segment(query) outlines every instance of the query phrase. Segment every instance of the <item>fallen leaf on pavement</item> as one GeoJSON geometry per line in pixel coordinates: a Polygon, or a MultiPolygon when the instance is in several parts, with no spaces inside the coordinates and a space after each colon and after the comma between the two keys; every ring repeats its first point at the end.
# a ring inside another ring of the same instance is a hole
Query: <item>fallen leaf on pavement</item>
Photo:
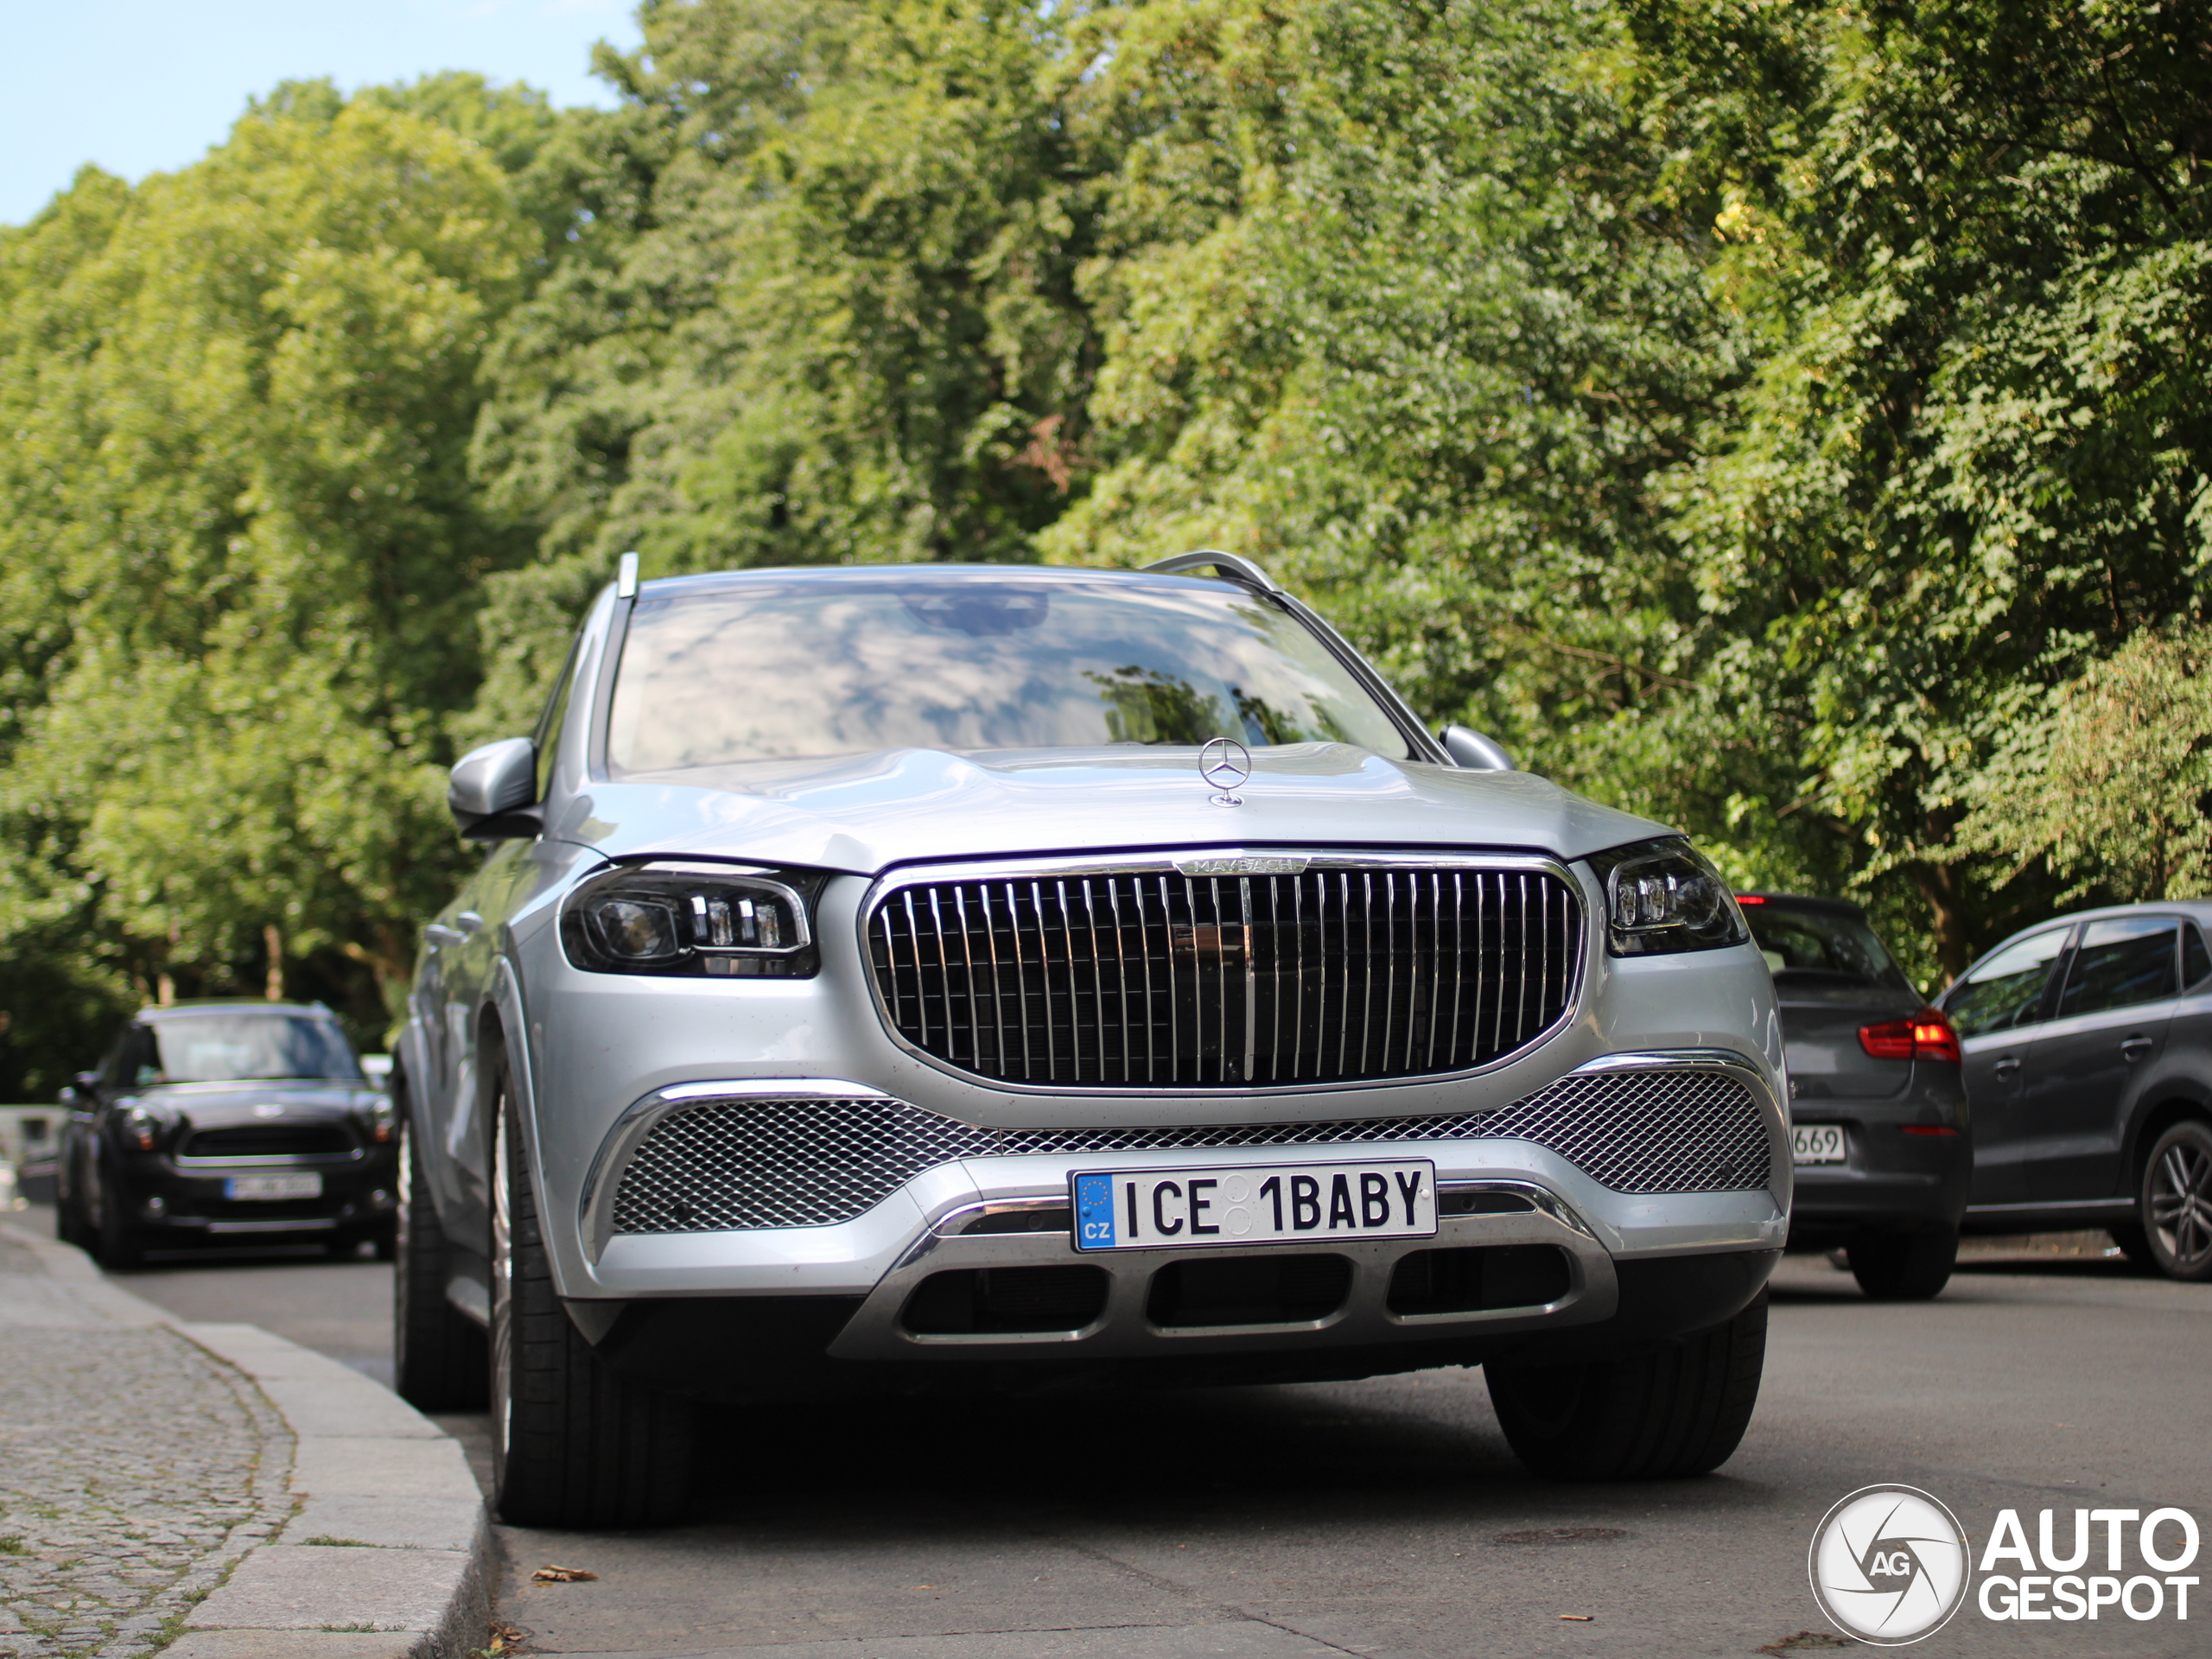
{"type": "Polygon", "coordinates": [[[598,1575],[589,1571],[576,1567],[555,1565],[549,1565],[534,1571],[531,1576],[531,1581],[543,1583],[562,1583],[596,1581],[598,1575]]]}

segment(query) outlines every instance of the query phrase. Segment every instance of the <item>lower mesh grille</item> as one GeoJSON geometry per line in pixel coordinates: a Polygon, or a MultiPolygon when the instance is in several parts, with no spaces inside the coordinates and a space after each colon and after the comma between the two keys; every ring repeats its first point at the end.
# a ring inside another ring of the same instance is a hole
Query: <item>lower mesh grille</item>
{"type": "Polygon", "coordinates": [[[692,1106],[661,1120],[624,1170],[613,1205],[613,1232],[642,1234],[820,1226],[853,1220],[926,1169],[965,1158],[1506,1138],[1527,1141],[1553,1151],[1608,1188],[1633,1195],[1751,1190],[1764,1185],[1770,1170],[1767,1139],[1757,1101],[1738,1080],[1714,1071],[1681,1070],[1575,1074],[1503,1109],[1462,1115],[1269,1124],[1054,1131],[982,1129],[895,1101],[879,1099],[750,1099],[692,1106]]]}

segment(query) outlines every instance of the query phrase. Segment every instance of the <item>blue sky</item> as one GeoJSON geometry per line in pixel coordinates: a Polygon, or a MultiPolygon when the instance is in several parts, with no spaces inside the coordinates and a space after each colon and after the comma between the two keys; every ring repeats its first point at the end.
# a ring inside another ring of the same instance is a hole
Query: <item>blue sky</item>
{"type": "Polygon", "coordinates": [[[591,44],[601,37],[625,49],[638,44],[629,0],[0,0],[0,223],[23,223],[89,161],[131,180],[188,164],[221,140],[250,98],[283,79],[327,76],[346,89],[450,68],[476,70],[501,81],[528,80],[563,104],[610,104],[607,90],[588,74],[591,44]]]}

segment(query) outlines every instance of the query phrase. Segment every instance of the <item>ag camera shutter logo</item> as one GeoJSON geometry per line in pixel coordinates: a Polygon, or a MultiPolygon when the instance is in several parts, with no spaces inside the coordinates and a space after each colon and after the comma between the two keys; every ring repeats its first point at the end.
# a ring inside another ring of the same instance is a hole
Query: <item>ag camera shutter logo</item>
{"type": "Polygon", "coordinates": [[[1969,1586],[1970,1548],[1957,1519],[1941,1502],[1920,1490],[1897,1484],[1861,1488],[1835,1504],[1815,1529],[1808,1560],[1811,1587],[1822,1611],[1841,1632],[1873,1645],[1900,1646],[1921,1641],[1941,1629],[1965,1601],[1969,1586]]]}

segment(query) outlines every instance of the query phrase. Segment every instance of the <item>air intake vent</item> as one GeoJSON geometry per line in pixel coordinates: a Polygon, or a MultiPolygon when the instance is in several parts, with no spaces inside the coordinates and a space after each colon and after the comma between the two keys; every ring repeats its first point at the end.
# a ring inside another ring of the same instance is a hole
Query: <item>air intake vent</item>
{"type": "Polygon", "coordinates": [[[292,1157],[344,1157],[355,1151],[355,1141],[344,1127],[334,1123],[275,1123],[244,1125],[196,1130],[188,1137],[178,1152],[181,1160],[220,1162],[252,1159],[292,1157]]]}
{"type": "Polygon", "coordinates": [[[950,881],[897,888],[880,899],[868,925],[873,969],[893,1027],[915,1047],[964,1071],[993,1079],[1056,1086],[1229,1088],[1421,1076],[1480,1066],[1528,1046],[1564,1016],[1576,986],[1584,937],[1579,902],[1567,881],[1541,870],[1376,868],[1306,869],[1296,874],[1193,875],[1152,871],[950,881]]]}

